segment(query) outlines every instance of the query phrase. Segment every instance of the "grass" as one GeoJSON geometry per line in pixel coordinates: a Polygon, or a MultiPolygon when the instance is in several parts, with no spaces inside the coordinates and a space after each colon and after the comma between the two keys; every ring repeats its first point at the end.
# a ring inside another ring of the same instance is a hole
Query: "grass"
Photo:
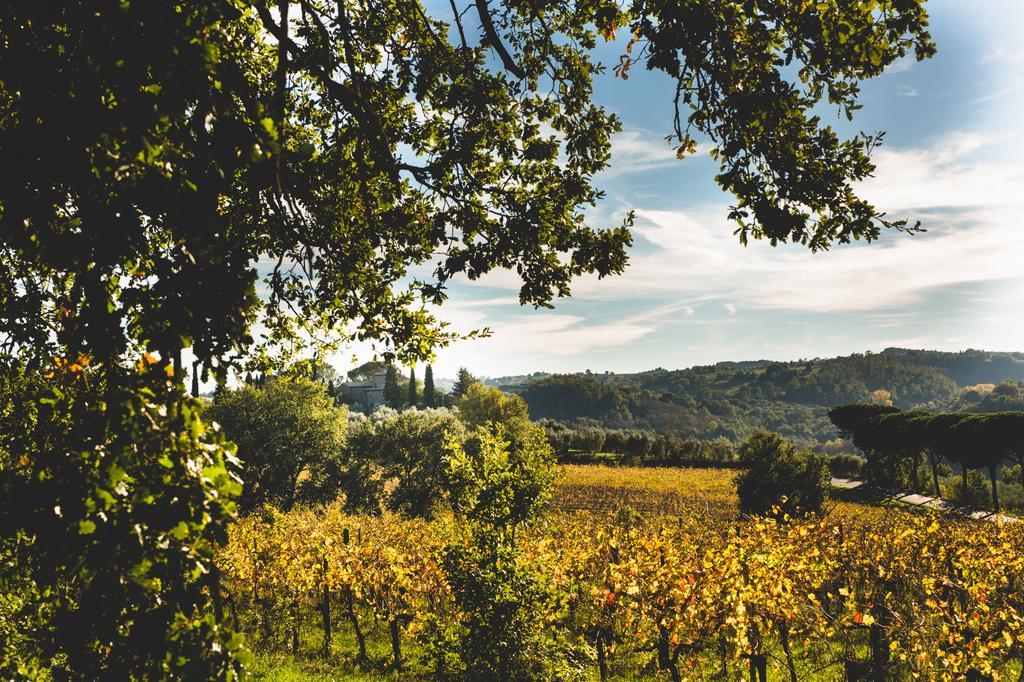
{"type": "Polygon", "coordinates": [[[298,654],[293,654],[281,645],[265,646],[253,641],[254,656],[248,671],[253,679],[280,682],[328,682],[338,680],[365,682],[395,681],[424,679],[428,671],[420,663],[422,653],[414,641],[403,640],[403,662],[406,670],[400,673],[393,670],[390,645],[386,628],[364,624],[368,661],[360,665],[356,658],[357,645],[353,630],[341,618],[332,627],[332,645],[330,653],[325,655],[322,648],[323,630],[317,623],[317,615],[309,613],[300,631],[300,645],[298,654]]]}

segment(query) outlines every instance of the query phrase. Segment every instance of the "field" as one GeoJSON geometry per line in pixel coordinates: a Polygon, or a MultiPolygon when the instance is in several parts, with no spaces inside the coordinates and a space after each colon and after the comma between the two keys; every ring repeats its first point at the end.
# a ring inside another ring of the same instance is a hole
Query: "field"
{"type": "MultiPolygon", "coordinates": [[[[1019,596],[1024,585],[1024,524],[971,523],[847,501],[832,502],[825,518],[784,523],[767,520],[739,521],[730,470],[586,466],[562,468],[550,514],[523,539],[523,561],[542,568],[562,598],[545,620],[566,633],[574,646],[574,679],[618,679],[747,679],[753,666],[772,679],[826,680],[857,679],[881,656],[902,677],[915,674],[921,679],[1018,679],[1024,634],[1024,609],[1019,596]]],[[[239,521],[223,556],[232,612],[257,653],[251,668],[257,678],[279,680],[333,680],[429,679],[435,675],[428,628],[439,619],[453,619],[450,590],[436,558],[446,543],[459,543],[460,531],[451,517],[430,521],[344,516],[336,508],[239,521]],[[324,603],[329,607],[332,637],[324,651],[324,603]],[[360,657],[357,626],[366,654],[360,657]]]]}

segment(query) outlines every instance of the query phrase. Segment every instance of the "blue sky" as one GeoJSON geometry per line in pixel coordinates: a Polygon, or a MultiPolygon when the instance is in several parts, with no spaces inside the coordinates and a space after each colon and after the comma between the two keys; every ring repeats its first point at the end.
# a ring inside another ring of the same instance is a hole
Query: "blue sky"
{"type": "MultiPolygon", "coordinates": [[[[835,118],[841,132],[887,130],[885,146],[876,153],[877,174],[859,190],[892,216],[921,220],[928,232],[912,236],[893,233],[870,245],[858,244],[815,254],[799,247],[739,246],[725,217],[731,198],[713,184],[715,165],[705,154],[679,161],[662,139],[671,129],[671,84],[663,77],[634,68],[628,82],[606,77],[596,83],[596,98],[621,117],[624,131],[613,140],[612,167],[598,178],[608,197],[590,216],[598,227],[617,224],[629,208],[638,212],[630,265],[624,275],[609,279],[583,278],[574,284],[572,297],[558,302],[554,311],[519,307],[517,279],[510,273],[495,273],[475,282],[456,283],[439,315],[461,331],[490,326],[491,338],[459,343],[438,353],[435,373],[451,377],[460,365],[485,376],[538,371],[637,371],[656,367],[677,368],[726,360],[822,357],[899,346],[956,350],[972,347],[996,350],[1024,350],[1024,231],[1019,223],[1024,215],[1024,50],[1018,32],[1024,21],[1024,4],[1017,0],[934,0],[928,4],[939,54],[928,62],[901,61],[862,88],[862,108],[851,126],[835,118]]],[[[618,47],[609,44],[600,53],[606,65],[617,61],[618,47]]],[[[339,369],[349,365],[351,354],[366,349],[351,349],[338,355],[339,369]]]]}

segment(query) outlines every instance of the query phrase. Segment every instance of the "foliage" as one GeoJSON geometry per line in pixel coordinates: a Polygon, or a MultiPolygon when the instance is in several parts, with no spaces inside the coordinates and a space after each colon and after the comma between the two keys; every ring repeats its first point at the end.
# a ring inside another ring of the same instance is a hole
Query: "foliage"
{"type": "Polygon", "coordinates": [[[828,464],[830,472],[833,477],[852,479],[860,479],[863,474],[866,459],[857,455],[845,454],[840,454],[828,458],[828,464]]]}
{"type": "Polygon", "coordinates": [[[997,481],[1000,467],[1007,459],[1019,464],[1024,462],[1024,412],[974,413],[930,413],[915,411],[905,411],[873,405],[847,405],[835,408],[828,413],[836,426],[851,436],[855,444],[864,451],[868,459],[866,471],[869,480],[880,487],[893,488],[909,485],[916,489],[921,487],[919,473],[925,455],[931,469],[935,493],[940,492],[938,467],[946,461],[959,464],[963,478],[959,486],[958,499],[975,501],[969,479],[969,471],[977,469],[988,469],[993,510],[1000,511],[997,481]]]}
{"type": "Polygon", "coordinates": [[[562,421],[574,421],[582,417],[611,422],[628,420],[628,406],[625,398],[617,392],[604,386],[591,376],[571,375],[555,375],[525,384],[518,392],[530,407],[530,414],[534,419],[547,418],[562,421]]]}
{"type": "Polygon", "coordinates": [[[735,478],[741,512],[745,514],[763,515],[768,513],[791,514],[809,514],[821,512],[830,488],[830,475],[827,457],[816,453],[800,452],[778,434],[760,432],[749,439],[740,447],[739,454],[743,471],[735,478]]]}
{"type": "MultiPolygon", "coordinates": [[[[756,677],[759,668],[770,668],[772,680],[798,670],[802,678],[865,676],[876,679],[1003,679],[1018,676],[1023,655],[1024,621],[1018,590],[1024,575],[1022,524],[965,521],[931,515],[878,510],[870,514],[849,512],[783,521],[769,518],[719,519],[701,514],[697,500],[683,513],[576,512],[554,514],[518,533],[522,562],[559,594],[559,608],[545,608],[535,636],[578,644],[534,650],[552,659],[530,663],[595,675],[612,669],[634,679],[659,674],[678,679],[756,677]]],[[[444,558],[453,546],[470,552],[466,526],[446,518],[432,520],[343,516],[330,507],[320,513],[294,512],[267,520],[249,517],[235,527],[223,553],[232,593],[239,595],[242,622],[258,630],[262,606],[249,595],[277,595],[281,615],[297,595],[305,614],[321,603],[325,585],[337,604],[352,596],[359,622],[405,619],[399,632],[404,642],[418,640],[430,647],[441,629],[458,628],[467,617],[453,592],[444,558]],[[401,602],[377,596],[404,593],[401,602]]],[[[627,475],[657,488],[664,483],[658,470],[579,468],[581,474],[611,484],[606,475],[627,475]]],[[[456,676],[462,669],[424,670],[422,677],[456,676]]],[[[270,620],[279,629],[287,620],[270,620]]]]}
{"type": "Polygon", "coordinates": [[[731,466],[735,464],[735,446],[722,436],[709,441],[646,430],[607,429],[587,424],[570,428],[559,422],[545,419],[538,422],[546,431],[549,441],[562,462],[581,462],[602,458],[635,463],[709,465],[731,466]]]}
{"type": "MultiPolygon", "coordinates": [[[[727,362],[675,371],[659,369],[633,374],[530,375],[499,378],[491,383],[525,397],[533,419],[551,419],[576,428],[598,426],[607,429],[656,432],[662,436],[710,441],[720,437],[739,443],[761,429],[777,432],[802,445],[816,447],[836,438],[836,429],[827,416],[828,407],[850,401],[889,403],[902,408],[921,405],[929,409],[963,409],[995,411],[997,405],[1012,406],[1024,393],[1013,392],[1009,383],[1001,391],[1006,394],[983,399],[962,397],[947,370],[928,363],[940,363],[932,352],[889,349],[882,353],[789,362],[727,362]]],[[[1013,376],[1024,376],[1024,363],[1003,354],[973,352],[967,355],[951,354],[944,366],[985,371],[988,366],[1002,367],[1013,376]]]]}
{"type": "Polygon", "coordinates": [[[505,393],[495,388],[486,386],[478,382],[473,382],[461,395],[457,404],[461,419],[470,427],[484,426],[488,424],[502,424],[509,435],[514,438],[524,429],[529,426],[529,418],[526,403],[518,396],[505,393]]]}
{"type": "Polygon", "coordinates": [[[523,553],[516,536],[534,522],[549,501],[554,480],[553,457],[542,430],[533,428],[513,442],[506,441],[504,426],[480,427],[465,446],[451,439],[446,449],[454,510],[466,523],[469,533],[468,543],[454,543],[445,548],[443,566],[461,615],[459,625],[462,657],[466,679],[525,680],[566,679],[555,671],[564,665],[560,650],[563,644],[547,624],[559,601],[551,580],[523,553]]]}
{"type": "Polygon", "coordinates": [[[424,406],[428,408],[437,407],[441,405],[441,400],[434,383],[432,366],[427,364],[424,377],[423,398],[424,406]]]}
{"type": "Polygon", "coordinates": [[[378,360],[370,360],[348,371],[347,375],[350,381],[369,381],[375,376],[383,372],[386,372],[389,364],[378,360]]]}
{"type": "Polygon", "coordinates": [[[449,485],[444,449],[449,439],[460,441],[465,438],[465,428],[455,412],[443,408],[417,410],[408,409],[401,412],[380,409],[356,428],[351,437],[348,457],[351,485],[359,487],[359,492],[349,496],[348,508],[373,512],[379,506],[382,494],[386,508],[413,516],[429,516],[444,504],[449,485]],[[383,495],[384,481],[395,481],[388,493],[383,495]],[[373,484],[378,481],[375,493],[369,494],[364,490],[373,484]]]}
{"type": "Polygon", "coordinates": [[[965,391],[954,405],[954,409],[958,407],[972,412],[987,413],[1013,411],[1024,411],[1024,383],[1017,381],[1005,380],[997,385],[991,385],[989,389],[983,393],[965,391]]]}
{"type": "Polygon", "coordinates": [[[68,360],[57,359],[43,372],[13,362],[0,364],[0,514],[5,521],[0,550],[0,676],[111,679],[188,678],[208,679],[238,676],[240,640],[222,626],[218,613],[208,609],[208,594],[218,592],[216,572],[211,572],[215,543],[222,538],[223,522],[234,515],[238,464],[222,435],[204,425],[198,400],[185,397],[181,383],[170,379],[166,367],[145,356],[135,365],[98,367],[94,360],[81,356],[68,360]]]}
{"type": "Polygon", "coordinates": [[[419,403],[419,393],[414,368],[410,368],[408,387],[408,393],[406,401],[410,407],[416,407],[419,403]]]}
{"type": "Polygon", "coordinates": [[[471,386],[480,381],[464,367],[460,367],[458,371],[456,381],[451,391],[451,398],[455,401],[460,400],[468,391],[471,386]]]}
{"type": "Polygon", "coordinates": [[[403,405],[405,398],[399,379],[399,375],[396,367],[392,364],[388,364],[386,371],[383,397],[386,405],[397,409],[403,405]]]}
{"type": "Polygon", "coordinates": [[[966,481],[966,488],[963,480],[958,480],[954,483],[953,490],[953,499],[956,503],[968,508],[974,509],[984,506],[989,495],[988,486],[983,475],[976,470],[967,472],[966,481]]]}
{"type": "Polygon", "coordinates": [[[347,409],[335,406],[322,385],[307,379],[274,378],[268,381],[264,388],[245,386],[220,393],[206,412],[206,418],[220,425],[226,437],[236,444],[242,462],[243,491],[239,502],[244,512],[270,503],[287,511],[296,504],[324,503],[334,499],[340,490],[347,431],[347,409]]]}

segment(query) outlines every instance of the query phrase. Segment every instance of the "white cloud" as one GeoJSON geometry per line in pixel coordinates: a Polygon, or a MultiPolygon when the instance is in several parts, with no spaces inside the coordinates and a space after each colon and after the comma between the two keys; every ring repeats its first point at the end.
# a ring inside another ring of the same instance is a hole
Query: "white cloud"
{"type": "MultiPolygon", "coordinates": [[[[1024,255],[1024,233],[1016,225],[1024,201],[1020,189],[1024,184],[1022,164],[998,160],[988,153],[1017,140],[960,132],[943,138],[924,149],[881,148],[876,154],[878,172],[858,189],[889,215],[922,219],[927,232],[915,235],[888,233],[876,244],[857,243],[816,254],[795,246],[772,247],[760,241],[743,248],[738,245],[724,205],[705,206],[685,211],[638,209],[634,233],[637,239],[626,274],[598,281],[596,277],[581,278],[573,286],[574,300],[631,301],[642,298],[685,301],[690,306],[701,300],[716,299],[728,306],[739,302],[746,308],[823,312],[887,310],[916,303],[944,287],[1001,280],[1020,280],[1024,255]]],[[[512,273],[489,274],[486,284],[515,286],[512,273]]]]}
{"type": "Polygon", "coordinates": [[[945,135],[927,148],[905,149],[882,147],[876,150],[873,159],[877,166],[875,175],[861,184],[859,191],[882,209],[890,212],[931,207],[971,207],[1000,205],[1020,200],[1019,195],[1024,179],[1024,165],[999,159],[999,152],[1020,146],[1021,138],[1016,135],[986,135],[970,132],[945,135]]]}
{"type": "Polygon", "coordinates": [[[889,74],[898,73],[910,70],[916,62],[915,58],[911,53],[896,60],[885,69],[885,74],[889,74]]]}
{"type": "MultiPolygon", "coordinates": [[[[611,159],[609,168],[602,172],[600,177],[605,180],[622,175],[648,171],[684,162],[676,157],[675,147],[665,140],[664,136],[647,130],[629,129],[614,135],[611,142],[611,159]]],[[[706,153],[705,145],[698,145],[697,155],[706,153]]]]}

